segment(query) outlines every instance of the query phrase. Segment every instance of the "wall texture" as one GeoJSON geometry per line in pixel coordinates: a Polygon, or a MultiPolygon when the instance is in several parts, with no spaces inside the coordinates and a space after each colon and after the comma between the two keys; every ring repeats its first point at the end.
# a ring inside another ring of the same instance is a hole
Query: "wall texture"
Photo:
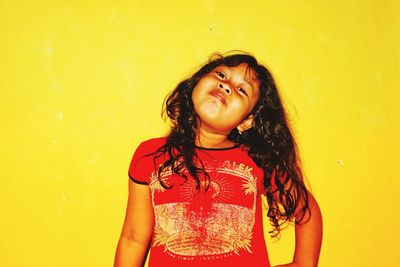
{"type": "MultiPolygon", "coordinates": [[[[160,117],[161,104],[165,96],[176,84],[199,66],[212,52],[239,49],[251,52],[271,68],[281,89],[298,141],[307,177],[323,211],[325,232],[320,266],[399,266],[396,247],[400,241],[397,197],[400,187],[397,168],[400,133],[398,103],[400,94],[398,90],[400,67],[400,2],[396,0],[378,1],[225,1],[204,0],[200,1],[18,1],[2,0],[0,4],[0,120],[1,126],[0,137],[0,211],[0,265],[4,267],[19,266],[42,267],[111,266],[123,219],[127,195],[127,168],[134,149],[141,140],[165,134],[167,127],[160,117]]],[[[267,240],[273,265],[290,260],[293,250],[293,229],[288,229],[279,241],[267,240]]]]}

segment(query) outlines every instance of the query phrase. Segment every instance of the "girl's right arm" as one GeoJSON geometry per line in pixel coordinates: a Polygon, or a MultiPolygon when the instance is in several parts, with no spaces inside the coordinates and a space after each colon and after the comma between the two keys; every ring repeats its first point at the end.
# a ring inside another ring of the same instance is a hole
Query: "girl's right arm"
{"type": "Polygon", "coordinates": [[[153,230],[154,216],[152,206],[150,189],[148,185],[139,184],[129,180],[129,195],[125,219],[120,238],[118,243],[114,263],[114,267],[140,267],[144,265],[150,242],[153,230]]]}

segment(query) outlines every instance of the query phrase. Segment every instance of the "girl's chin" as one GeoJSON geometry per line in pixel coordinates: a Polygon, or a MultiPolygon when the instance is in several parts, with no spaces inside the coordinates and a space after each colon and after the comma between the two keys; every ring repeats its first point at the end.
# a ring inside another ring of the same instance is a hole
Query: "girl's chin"
{"type": "Polygon", "coordinates": [[[220,108],[218,104],[214,102],[207,102],[209,103],[205,103],[200,109],[200,112],[197,113],[201,116],[199,117],[204,117],[204,119],[213,120],[218,119],[220,112],[220,108]]]}
{"type": "Polygon", "coordinates": [[[212,113],[216,113],[220,107],[219,108],[219,103],[215,102],[217,101],[211,101],[213,102],[208,102],[204,104],[203,108],[204,112],[214,114],[212,113]]]}

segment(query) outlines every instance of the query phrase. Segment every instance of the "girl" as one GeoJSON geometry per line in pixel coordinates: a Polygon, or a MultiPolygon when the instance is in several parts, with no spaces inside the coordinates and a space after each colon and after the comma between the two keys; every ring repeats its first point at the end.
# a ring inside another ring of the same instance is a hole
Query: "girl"
{"type": "Polygon", "coordinates": [[[270,266],[264,239],[261,196],[265,194],[268,204],[268,218],[274,229],[270,234],[275,237],[279,235],[282,225],[288,222],[295,222],[296,244],[293,262],[282,266],[317,266],[322,236],[322,219],[317,203],[304,184],[295,141],[291,133],[277,88],[269,71],[252,56],[247,54],[235,54],[225,56],[217,55],[190,77],[179,84],[166,100],[164,112],[172,122],[170,133],[165,137],[148,140],[140,144],[133,156],[129,170],[129,195],[125,220],[117,249],[114,267],[143,266],[149,249],[149,267],[168,266],[172,267],[187,266],[270,266]]]}

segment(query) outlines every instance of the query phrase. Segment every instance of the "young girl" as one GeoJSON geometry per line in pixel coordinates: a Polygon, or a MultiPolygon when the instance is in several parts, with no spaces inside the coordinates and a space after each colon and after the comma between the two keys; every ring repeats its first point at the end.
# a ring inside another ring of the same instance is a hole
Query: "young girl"
{"type": "Polygon", "coordinates": [[[315,200],[304,184],[295,141],[291,133],[277,88],[269,71],[252,56],[247,54],[236,54],[227,56],[217,55],[190,77],[179,84],[166,100],[165,112],[172,122],[171,130],[167,137],[151,139],[141,143],[134,154],[129,169],[129,195],[125,220],[117,249],[114,267],[142,266],[150,249],[149,267],[167,266],[171,267],[188,266],[243,266],[260,267],[270,266],[264,238],[261,195],[265,194],[268,204],[268,218],[273,227],[272,236],[277,237],[284,223],[295,222],[296,244],[293,262],[282,266],[317,266],[322,236],[322,222],[320,210],[315,200]]]}

